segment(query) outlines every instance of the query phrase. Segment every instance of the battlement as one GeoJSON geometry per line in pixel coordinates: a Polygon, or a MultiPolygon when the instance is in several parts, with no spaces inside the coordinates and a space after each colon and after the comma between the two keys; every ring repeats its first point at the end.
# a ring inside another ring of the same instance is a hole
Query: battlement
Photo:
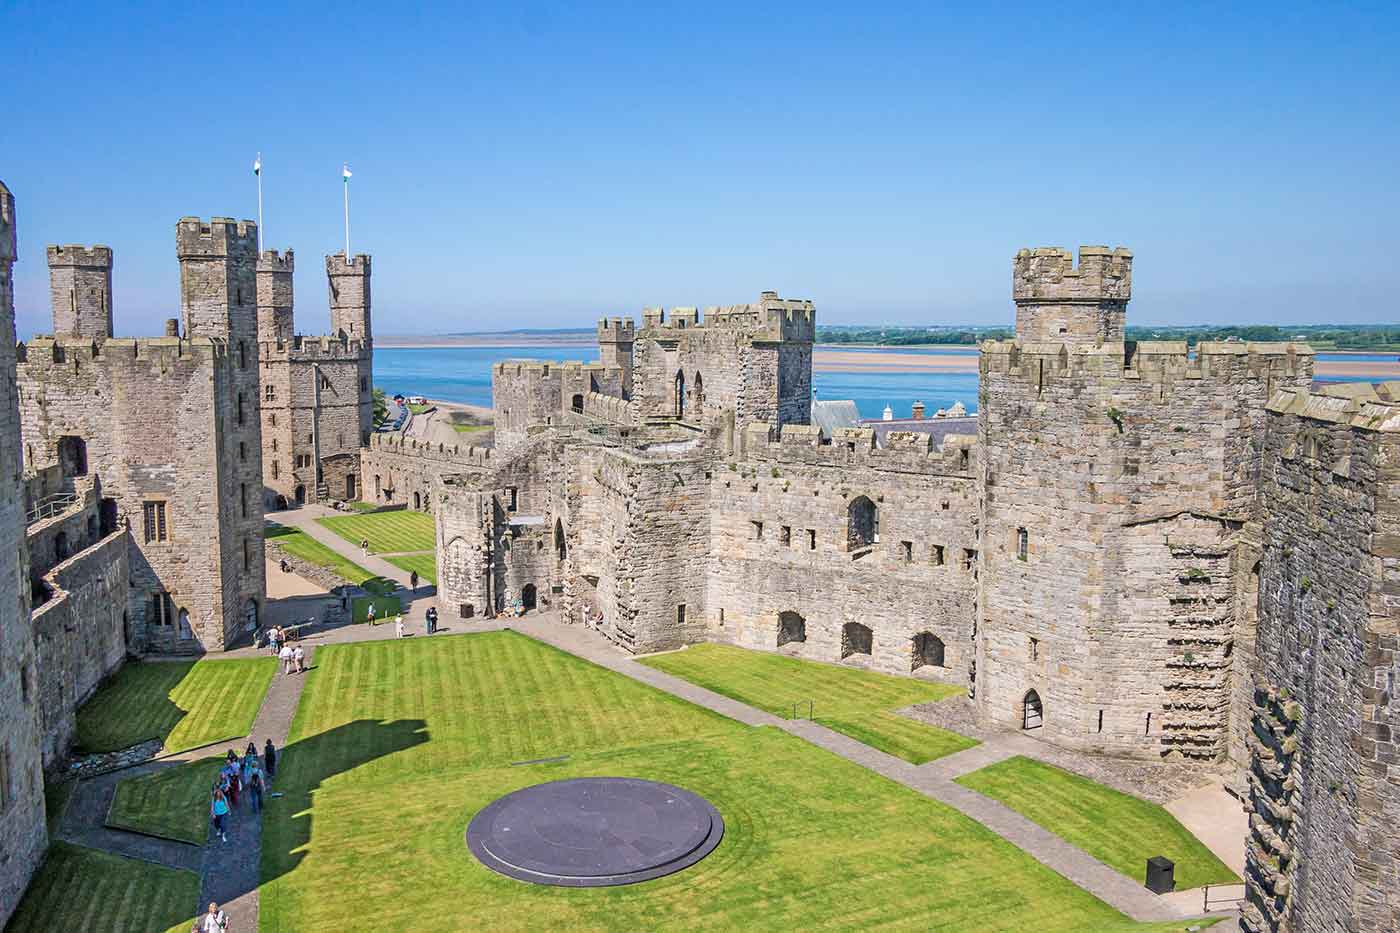
{"type": "Polygon", "coordinates": [[[179,259],[218,258],[238,256],[252,259],[257,256],[257,224],[252,220],[235,221],[231,218],[213,217],[207,223],[197,217],[184,217],[177,222],[177,255],[179,259]]]}
{"type": "Polygon", "coordinates": [[[754,422],[743,428],[744,458],[765,463],[795,463],[852,470],[861,469],[954,476],[973,481],[976,475],[976,435],[945,435],[939,446],[932,435],[920,432],[889,432],[884,435],[885,447],[877,447],[873,428],[836,428],[830,442],[823,442],[818,426],[789,424],[773,429],[768,423],[754,422]]]}
{"type": "Polygon", "coordinates": [[[392,433],[375,433],[370,436],[370,452],[387,453],[409,456],[470,468],[483,468],[492,466],[497,459],[495,449],[490,447],[466,445],[450,445],[426,442],[392,433]]]}
{"type": "Polygon", "coordinates": [[[629,318],[612,318],[610,319],[600,319],[597,328],[597,338],[599,343],[634,343],[636,330],[634,322],[629,318]]]}
{"type": "Polygon", "coordinates": [[[1314,351],[1304,343],[1224,341],[1202,342],[1192,352],[1183,341],[1148,341],[1090,345],[1045,341],[1001,340],[983,342],[980,346],[979,371],[984,378],[991,373],[1018,376],[1031,382],[1055,379],[1098,379],[1132,381],[1157,384],[1187,380],[1231,384],[1269,372],[1290,377],[1304,376],[1312,378],[1314,351]]]}
{"type": "Polygon", "coordinates": [[[1019,250],[1013,261],[1013,299],[1017,302],[1045,302],[1064,303],[1113,301],[1126,303],[1131,297],[1131,267],[1133,254],[1125,248],[1110,249],[1105,246],[1080,246],[1079,265],[1075,267],[1073,254],[1068,250],[1056,247],[1045,247],[1019,250]]]}
{"type": "Polygon", "coordinates": [[[571,361],[507,360],[494,363],[492,367],[493,377],[506,377],[549,378],[553,376],[588,374],[620,376],[622,371],[619,367],[612,366],[599,362],[571,361]]]}
{"type": "Polygon", "coordinates": [[[110,270],[113,263],[113,252],[110,247],[103,245],[86,246],[82,245],[48,245],[47,250],[47,261],[50,268],[59,267],[80,267],[110,270]]]}
{"type": "Polygon", "coordinates": [[[17,361],[30,372],[46,367],[62,367],[71,370],[84,364],[101,365],[105,362],[135,360],[165,364],[180,360],[195,360],[206,357],[217,362],[231,359],[226,341],[204,337],[189,338],[173,337],[111,338],[99,341],[81,337],[36,335],[29,342],[17,344],[17,361]]]}
{"type": "Polygon", "coordinates": [[[635,403],[621,398],[596,392],[590,392],[584,395],[583,406],[583,414],[588,417],[622,426],[633,426],[636,422],[636,408],[635,403]]]}
{"type": "Polygon", "coordinates": [[[267,361],[311,362],[357,362],[369,358],[371,348],[362,341],[355,339],[344,340],[334,335],[303,336],[297,335],[279,344],[274,341],[259,341],[260,360],[267,361]]]}
{"type": "Polygon", "coordinates": [[[688,329],[735,330],[754,340],[775,341],[812,342],[815,336],[815,308],[810,300],[779,298],[776,292],[762,292],[759,302],[739,305],[707,307],[702,315],[695,307],[676,307],[671,309],[669,319],[665,308],[647,308],[643,310],[643,331],[652,331],[655,337],[670,337],[688,329]]]}
{"type": "Polygon", "coordinates": [[[15,209],[15,202],[11,193],[4,183],[0,181],[0,262],[13,261],[17,258],[17,249],[15,209]]]}
{"type": "Polygon", "coordinates": [[[276,250],[263,250],[258,257],[256,271],[260,273],[281,273],[292,274],[294,270],[294,251],[289,248],[283,254],[276,250]]]}
{"type": "Polygon", "coordinates": [[[1384,433],[1400,433],[1400,381],[1376,384],[1350,384],[1328,387],[1322,391],[1280,390],[1273,393],[1266,406],[1267,411],[1277,414],[1290,414],[1313,420],[1345,425],[1362,430],[1384,433]]]}
{"type": "Polygon", "coordinates": [[[356,254],[348,259],[343,252],[325,256],[325,263],[327,274],[334,276],[344,275],[361,276],[369,276],[371,272],[371,257],[366,254],[356,254]]]}

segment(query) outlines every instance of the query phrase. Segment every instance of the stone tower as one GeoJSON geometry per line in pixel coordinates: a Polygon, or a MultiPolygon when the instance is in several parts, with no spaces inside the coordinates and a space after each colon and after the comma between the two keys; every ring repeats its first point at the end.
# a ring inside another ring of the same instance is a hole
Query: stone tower
{"type": "Polygon", "coordinates": [[[25,508],[21,480],[21,438],[16,373],[16,350],[12,268],[16,258],[15,203],[7,187],[0,182],[0,539],[8,543],[0,549],[0,781],[0,851],[5,854],[0,866],[0,926],[4,925],[14,910],[34,869],[42,858],[47,844],[41,763],[34,645],[30,625],[29,561],[25,543],[25,508]]]}
{"type": "Polygon", "coordinates": [[[620,368],[623,374],[623,399],[630,399],[632,388],[633,352],[635,337],[635,324],[631,319],[614,318],[599,320],[597,334],[601,363],[607,366],[620,368]]]}
{"type": "Polygon", "coordinates": [[[983,343],[979,379],[979,443],[982,471],[976,661],[972,684],[980,713],[999,725],[1035,730],[1051,742],[1093,752],[1212,759],[1242,753],[1240,734],[1248,719],[1247,698],[1234,690],[1239,665],[1252,654],[1254,607],[1248,577],[1257,561],[1248,530],[1258,505],[1253,490],[1265,406],[1272,391],[1311,384],[1312,351],[1292,344],[1201,343],[1192,355],[1184,342],[1124,343],[1124,317],[1131,290],[1131,252],[1084,246],[1076,268],[1069,250],[1046,248],[1019,251],[1013,262],[1017,339],[983,343]]]}
{"type": "Polygon", "coordinates": [[[105,339],[113,335],[112,292],[112,250],[107,246],[52,245],[46,250],[50,272],[51,300],[55,336],[75,336],[105,339]]]}
{"type": "Polygon", "coordinates": [[[1016,306],[1016,337],[1025,342],[1055,342],[1071,345],[1123,342],[1127,302],[1131,292],[1131,252],[1098,246],[1081,246],[1079,267],[1075,267],[1073,253],[1057,248],[1023,249],[1015,256],[1013,270],[1013,295],[1016,306]]]}
{"type": "Polygon", "coordinates": [[[363,341],[367,346],[372,338],[371,307],[371,258],[364,253],[348,258],[343,254],[327,255],[325,260],[329,286],[331,326],[332,336],[363,341]]]}
{"type": "Polygon", "coordinates": [[[293,288],[294,254],[289,248],[283,255],[274,250],[263,251],[259,256],[256,267],[258,342],[271,343],[280,348],[291,342],[294,332],[293,288]]]}

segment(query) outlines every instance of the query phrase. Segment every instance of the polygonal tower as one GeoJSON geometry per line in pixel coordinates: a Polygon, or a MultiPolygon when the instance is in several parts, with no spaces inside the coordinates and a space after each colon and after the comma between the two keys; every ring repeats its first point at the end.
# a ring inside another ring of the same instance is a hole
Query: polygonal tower
{"type": "Polygon", "coordinates": [[[633,351],[635,339],[635,324],[631,319],[613,318],[598,321],[597,334],[601,363],[621,369],[623,373],[623,398],[631,399],[633,362],[633,351]]]}
{"type": "Polygon", "coordinates": [[[1073,254],[1068,250],[1057,248],[1022,249],[1015,257],[1013,267],[1013,296],[1016,306],[1016,335],[1019,340],[1030,342],[1052,341],[1068,345],[1123,342],[1126,309],[1131,293],[1131,253],[1124,249],[1113,250],[1100,246],[1083,246],[1080,251],[1080,263],[1076,268],[1073,254]]]}
{"type": "Polygon", "coordinates": [[[332,335],[369,343],[372,338],[371,307],[371,257],[365,254],[358,254],[348,258],[343,254],[327,255],[325,260],[329,286],[331,326],[332,335]]]}
{"type": "Polygon", "coordinates": [[[113,321],[111,295],[112,251],[108,246],[52,245],[46,250],[50,271],[51,303],[55,336],[76,336],[106,339],[113,335],[113,321]]]}
{"type": "Polygon", "coordinates": [[[195,216],[179,220],[177,227],[177,254],[180,262],[182,311],[187,336],[227,340],[232,350],[238,351],[237,340],[255,345],[257,338],[257,303],[256,270],[258,252],[256,224],[251,221],[236,222],[229,218],[213,217],[207,224],[195,216]]]}
{"type": "Polygon", "coordinates": [[[294,255],[292,250],[288,248],[283,255],[274,250],[263,251],[259,256],[256,267],[258,341],[265,343],[271,343],[280,348],[290,342],[294,334],[294,291],[293,287],[294,255]]]}
{"type": "Polygon", "coordinates": [[[6,186],[0,182],[0,539],[8,543],[0,549],[0,778],[7,783],[0,791],[0,851],[5,852],[0,874],[0,927],[6,923],[16,906],[32,873],[42,858],[47,844],[42,776],[34,645],[30,623],[29,559],[26,547],[24,499],[21,483],[21,438],[16,373],[16,346],[11,266],[16,259],[15,202],[6,186]]]}

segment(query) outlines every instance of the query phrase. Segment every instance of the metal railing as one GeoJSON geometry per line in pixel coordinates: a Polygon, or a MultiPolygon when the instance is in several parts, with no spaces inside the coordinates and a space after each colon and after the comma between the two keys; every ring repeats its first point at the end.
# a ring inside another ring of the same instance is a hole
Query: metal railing
{"type": "Polygon", "coordinates": [[[38,502],[26,515],[26,524],[30,525],[47,518],[63,513],[73,506],[78,500],[78,495],[74,493],[63,492],[49,495],[38,502]]]}
{"type": "Polygon", "coordinates": [[[1235,909],[1241,906],[1244,900],[1244,885],[1239,883],[1231,884],[1215,885],[1216,893],[1213,898],[1212,893],[1212,885],[1206,885],[1203,889],[1203,911],[1208,912],[1235,909]],[[1237,890],[1238,894],[1229,897],[1219,892],[1221,888],[1237,890]]]}

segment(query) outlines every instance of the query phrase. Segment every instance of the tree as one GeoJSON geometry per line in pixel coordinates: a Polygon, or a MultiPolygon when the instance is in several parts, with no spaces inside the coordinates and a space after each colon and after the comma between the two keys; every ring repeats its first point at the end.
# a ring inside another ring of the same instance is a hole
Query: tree
{"type": "Polygon", "coordinates": [[[372,391],[372,418],[374,427],[379,429],[388,419],[388,409],[385,391],[379,387],[375,387],[372,391]]]}

